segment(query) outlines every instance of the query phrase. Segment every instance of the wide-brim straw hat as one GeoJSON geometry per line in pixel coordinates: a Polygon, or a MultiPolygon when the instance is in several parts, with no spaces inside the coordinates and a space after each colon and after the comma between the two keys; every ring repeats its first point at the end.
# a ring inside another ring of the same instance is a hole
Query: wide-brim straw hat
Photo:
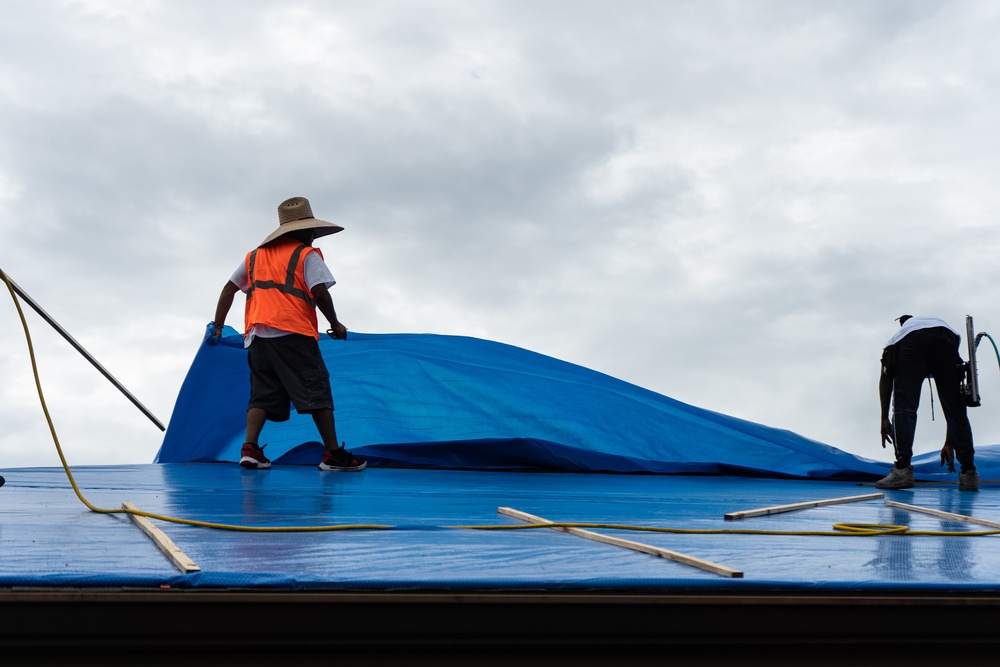
{"type": "Polygon", "coordinates": [[[261,242],[262,246],[290,232],[307,229],[313,229],[316,237],[328,235],[343,231],[343,226],[315,218],[308,200],[303,197],[293,197],[282,202],[278,207],[279,227],[261,242]]]}

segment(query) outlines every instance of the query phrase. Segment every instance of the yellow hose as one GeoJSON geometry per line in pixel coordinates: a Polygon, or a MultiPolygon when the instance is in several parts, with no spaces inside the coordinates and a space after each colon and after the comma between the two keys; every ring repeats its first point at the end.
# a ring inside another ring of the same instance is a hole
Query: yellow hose
{"type": "Polygon", "coordinates": [[[0,268],[0,276],[11,295],[21,322],[28,348],[37,394],[57,452],[65,473],[78,499],[91,511],[104,514],[130,514],[173,523],[226,530],[250,532],[318,532],[363,529],[386,529],[392,526],[373,524],[353,524],[318,526],[294,526],[272,527],[232,525],[177,518],[134,509],[116,508],[112,509],[98,507],[89,502],[79,489],[65,457],[46,403],[40,380],[35,354],[27,322],[18,299],[6,274],[0,268]]]}
{"type": "Polygon", "coordinates": [[[987,536],[1000,534],[1000,530],[976,531],[914,531],[905,526],[889,524],[863,524],[833,523],[833,531],[785,531],[754,529],[691,529],[600,523],[568,522],[549,522],[506,525],[473,525],[451,526],[451,528],[479,530],[513,530],[547,528],[598,528],[603,529],[676,534],[732,534],[782,536],[870,536],[893,535],[954,537],[987,536]]]}

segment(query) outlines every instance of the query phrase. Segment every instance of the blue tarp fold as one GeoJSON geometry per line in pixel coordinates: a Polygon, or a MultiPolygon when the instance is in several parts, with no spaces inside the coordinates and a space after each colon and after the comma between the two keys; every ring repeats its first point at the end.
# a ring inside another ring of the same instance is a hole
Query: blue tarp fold
{"type": "MultiPolygon", "coordinates": [[[[886,474],[890,464],[862,458],[797,434],[695,407],[580,366],[505,344],[467,337],[423,334],[352,334],[347,341],[321,340],[320,347],[331,374],[338,433],[352,451],[368,458],[372,466],[462,469],[685,474],[730,474],[803,478],[871,480],[886,474]]],[[[207,335],[183,384],[156,462],[237,461],[243,440],[249,381],[242,335],[228,326],[220,342],[207,335]]],[[[268,457],[278,464],[316,464],[322,449],[311,418],[293,413],[288,423],[268,423],[262,435],[268,457]]],[[[916,459],[917,476],[927,479],[944,478],[935,454],[916,459]]],[[[998,456],[984,450],[978,460],[993,465],[998,456]]]]}

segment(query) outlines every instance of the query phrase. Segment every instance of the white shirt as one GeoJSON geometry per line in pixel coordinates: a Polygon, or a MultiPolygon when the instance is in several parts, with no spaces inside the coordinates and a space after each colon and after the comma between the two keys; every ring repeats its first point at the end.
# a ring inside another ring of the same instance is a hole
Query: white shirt
{"type": "MultiPolygon", "coordinates": [[[[315,285],[324,284],[328,289],[337,283],[327,265],[317,252],[309,252],[305,258],[303,267],[305,282],[310,292],[315,285]]],[[[293,333],[261,324],[255,324],[245,336],[245,348],[249,347],[254,337],[259,336],[263,338],[273,338],[293,333]]],[[[229,279],[235,285],[245,294],[249,288],[249,278],[246,267],[247,262],[243,261],[229,279]]]]}
{"type": "Polygon", "coordinates": [[[960,337],[946,322],[938,318],[922,316],[914,316],[907,320],[894,335],[890,338],[885,347],[893,345],[902,339],[911,332],[918,330],[937,327],[943,327],[948,329],[960,337]]]}

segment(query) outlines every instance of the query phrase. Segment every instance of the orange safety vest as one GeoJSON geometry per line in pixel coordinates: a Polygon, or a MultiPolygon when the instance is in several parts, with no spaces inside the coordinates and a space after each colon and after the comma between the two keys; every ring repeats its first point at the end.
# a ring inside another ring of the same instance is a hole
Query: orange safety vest
{"type": "Polygon", "coordinates": [[[308,253],[315,251],[323,258],[321,250],[292,239],[279,239],[249,252],[245,260],[249,285],[246,295],[245,320],[245,331],[249,332],[255,324],[262,324],[284,331],[306,335],[319,340],[316,306],[304,278],[304,262],[308,253]]]}

